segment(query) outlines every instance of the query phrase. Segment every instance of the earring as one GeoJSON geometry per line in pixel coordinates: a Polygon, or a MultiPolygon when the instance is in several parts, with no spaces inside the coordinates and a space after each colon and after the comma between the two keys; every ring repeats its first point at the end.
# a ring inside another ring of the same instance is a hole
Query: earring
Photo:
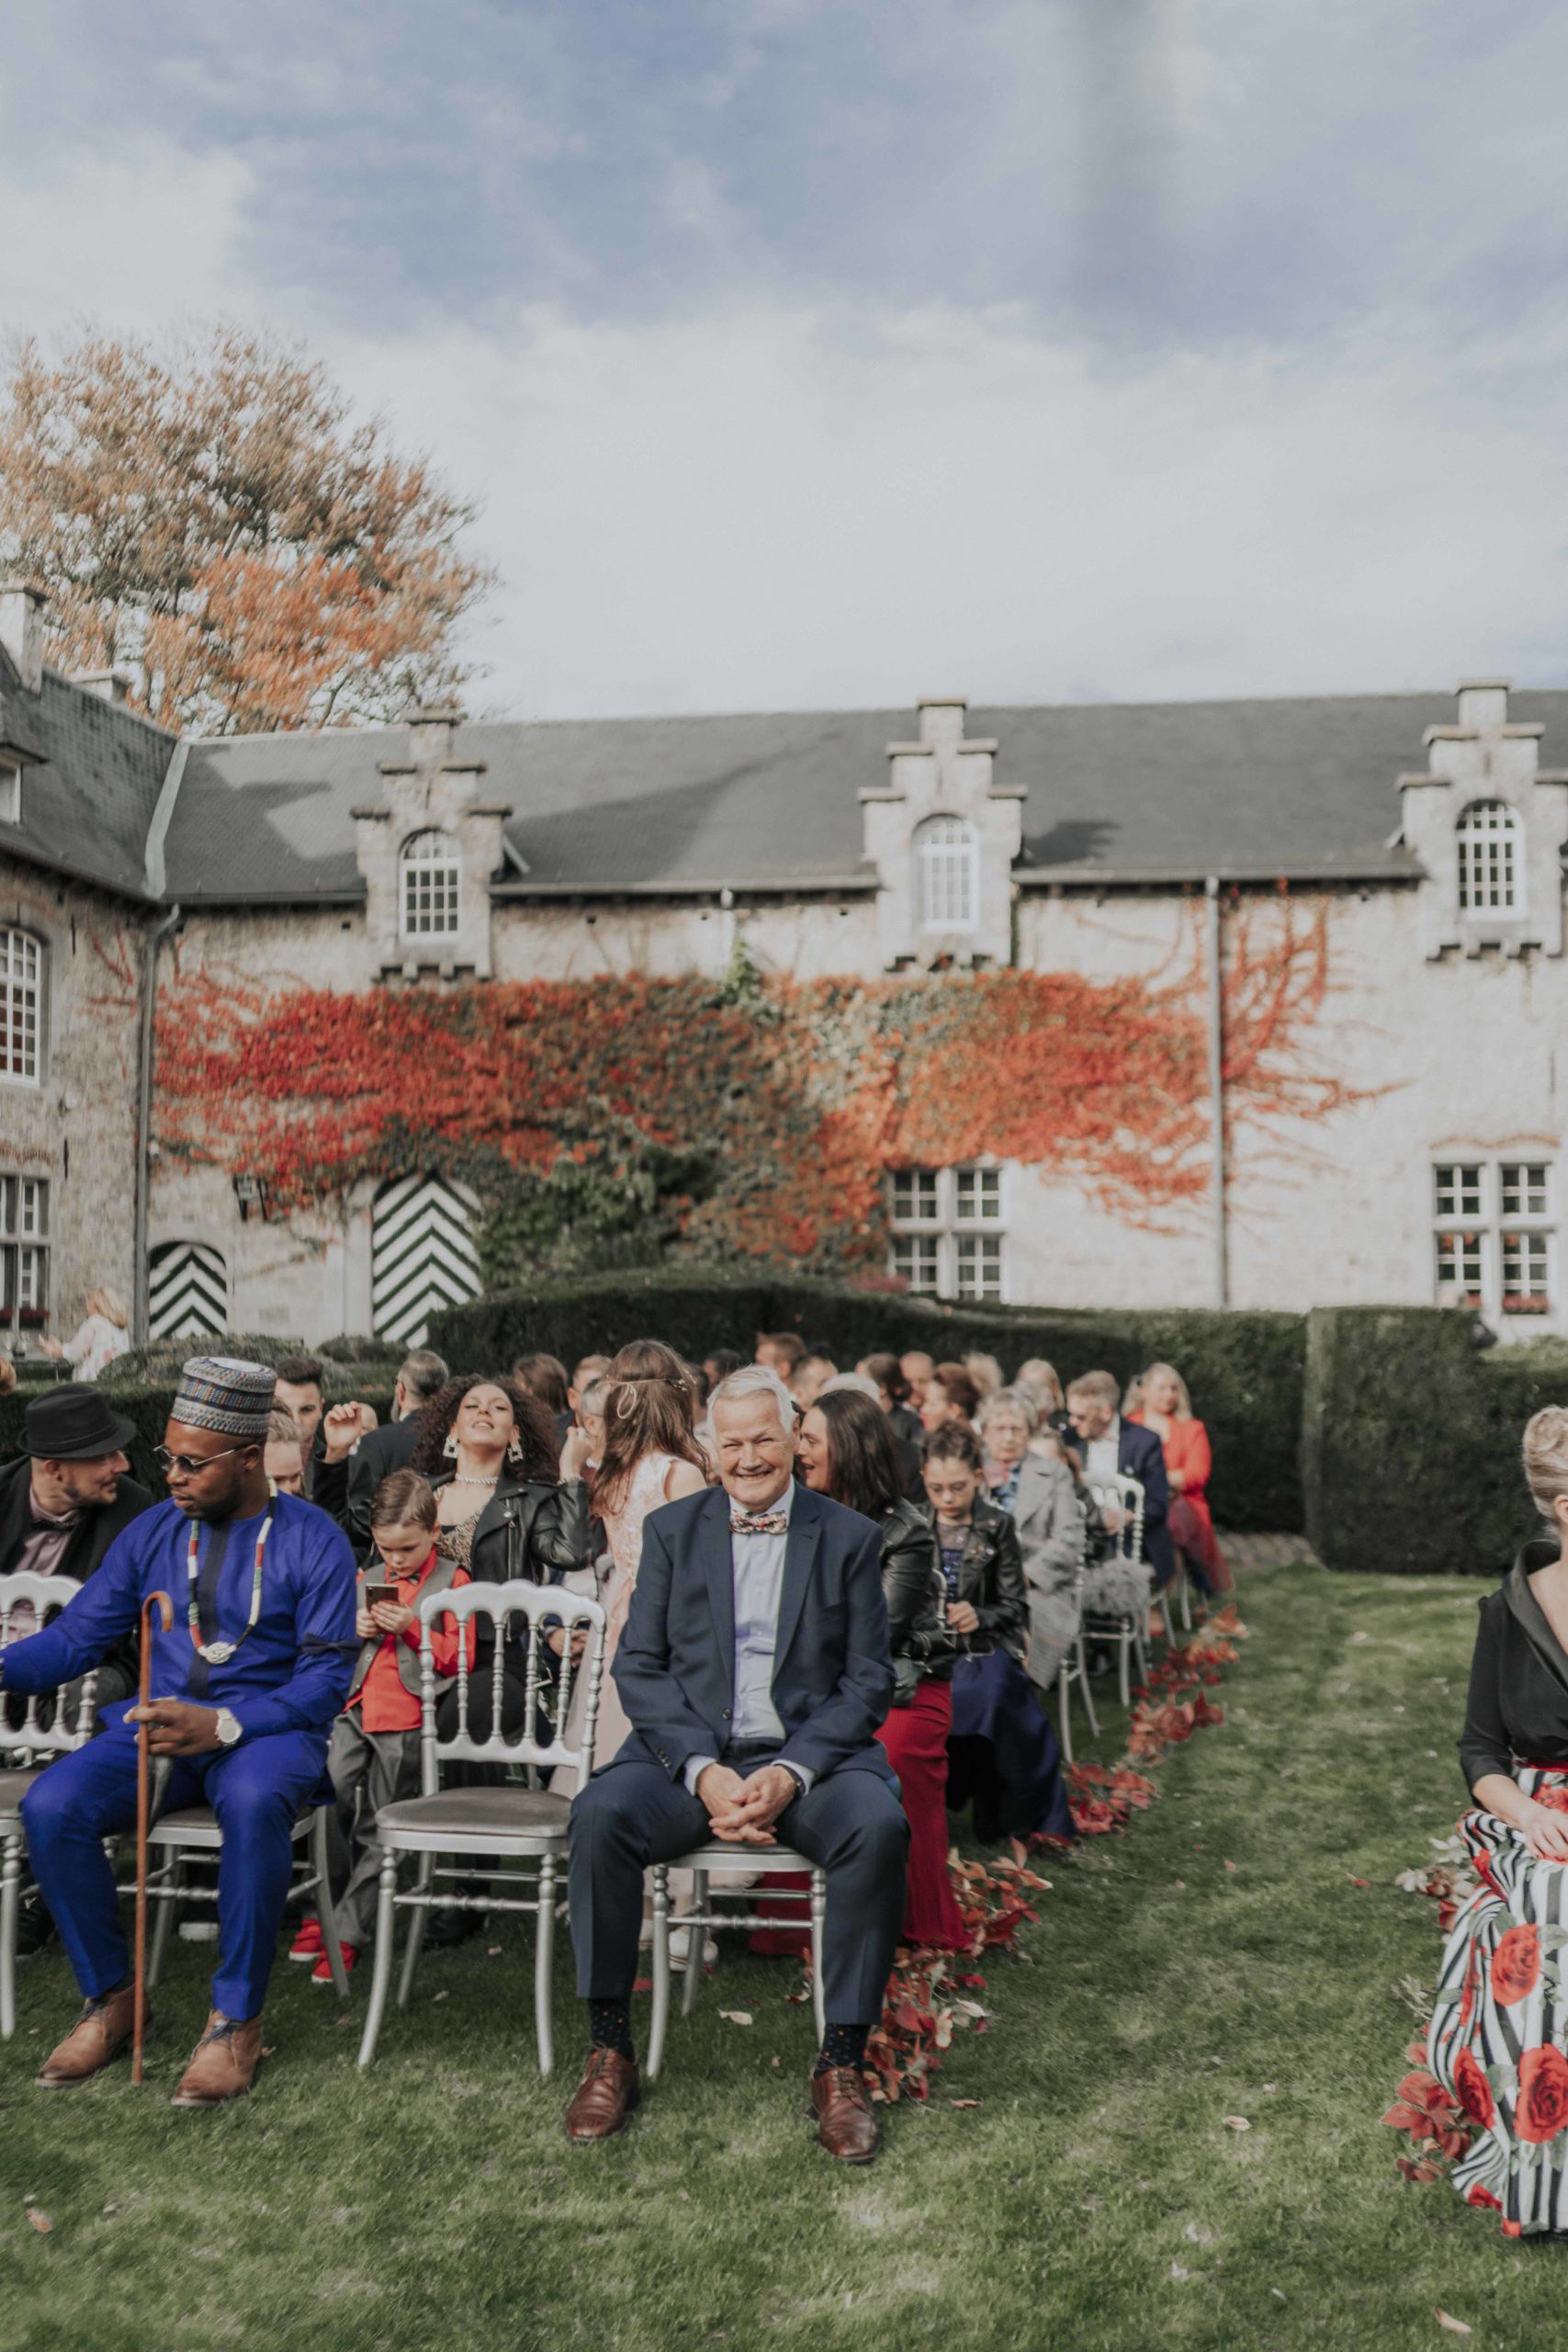
{"type": "Polygon", "coordinates": [[[458,1444],[454,1431],[449,1430],[443,1446],[443,1454],[446,1459],[455,1461],[458,1454],[458,1444]]]}
{"type": "Polygon", "coordinates": [[[506,1450],[506,1460],[514,1466],[523,1464],[524,1454],[520,1438],[514,1434],[506,1450]]]}

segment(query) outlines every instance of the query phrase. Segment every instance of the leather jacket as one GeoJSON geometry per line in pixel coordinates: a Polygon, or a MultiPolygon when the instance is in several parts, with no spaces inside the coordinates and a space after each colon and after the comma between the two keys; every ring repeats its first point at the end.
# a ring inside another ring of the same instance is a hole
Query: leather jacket
{"type": "MultiPolygon", "coordinates": [[[[946,1634],[956,1656],[983,1656],[1000,1646],[1021,1661],[1025,1657],[1028,1621],[1027,1590],[1017,1529],[1010,1514],[982,1496],[977,1496],[959,1561],[956,1600],[971,1603],[979,1621],[975,1634],[946,1634]]],[[[935,1512],[927,1505],[924,1515],[934,1532],[935,1512]]]]}
{"type": "MultiPolygon", "coordinates": [[[[504,1471],[474,1529],[469,1567],[472,1581],[497,1584],[522,1579],[538,1584],[558,1583],[567,1571],[587,1567],[590,1558],[588,1491],[579,1478],[555,1485],[520,1480],[504,1471]]],[[[494,1644],[491,1621],[481,1616],[475,1620],[476,1650],[480,1657],[489,1655],[494,1644]]],[[[525,1646],[515,1634],[507,1645],[509,1653],[525,1646]]],[[[431,1480],[437,1490],[450,1482],[450,1474],[431,1480]]]]}
{"type": "Polygon", "coordinates": [[[945,1679],[951,1673],[953,1648],[944,1622],[946,1588],[934,1532],[919,1505],[901,1498],[882,1517],[881,1572],[889,1628],[889,1645],[897,1668],[907,1660],[917,1671],[899,1670],[899,1690],[911,1689],[928,1672],[945,1679]]]}

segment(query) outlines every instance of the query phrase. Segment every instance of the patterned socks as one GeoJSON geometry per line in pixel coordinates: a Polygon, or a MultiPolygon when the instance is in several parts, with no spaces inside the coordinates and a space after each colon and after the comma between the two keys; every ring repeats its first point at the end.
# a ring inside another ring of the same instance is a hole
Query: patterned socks
{"type": "Polygon", "coordinates": [[[837,2024],[829,2022],[823,2044],[813,2070],[814,2078],[832,2069],[846,2067],[858,2071],[862,2067],[870,2030],[867,2024],[837,2024]]]}
{"type": "Polygon", "coordinates": [[[591,2040],[593,2048],[612,2051],[628,2062],[635,2063],[635,2048],[632,2041],[629,1996],[608,1999],[591,1999],[589,2003],[591,2040]]]}

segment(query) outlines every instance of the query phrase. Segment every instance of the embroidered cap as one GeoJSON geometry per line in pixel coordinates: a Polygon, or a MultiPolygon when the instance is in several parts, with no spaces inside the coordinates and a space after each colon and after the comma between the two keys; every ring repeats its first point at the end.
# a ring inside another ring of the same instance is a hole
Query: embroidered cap
{"type": "Polygon", "coordinates": [[[276,1374],[265,1365],[218,1357],[197,1357],[184,1364],[170,1417],[175,1422],[265,1444],[276,1384],[276,1374]]]}

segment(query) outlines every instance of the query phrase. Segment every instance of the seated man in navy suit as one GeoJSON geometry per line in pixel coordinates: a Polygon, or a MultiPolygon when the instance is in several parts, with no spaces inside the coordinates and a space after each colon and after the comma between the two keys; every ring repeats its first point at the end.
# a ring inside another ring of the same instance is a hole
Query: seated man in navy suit
{"type": "MultiPolygon", "coordinates": [[[[1145,1493],[1144,1544],[1157,1589],[1163,1589],[1174,1573],[1175,1558],[1168,1524],[1169,1487],[1160,1441],[1155,1431],[1120,1418],[1120,1385],[1109,1372],[1092,1371],[1074,1380],[1066,1390],[1066,1402],[1082,1459],[1084,1481],[1091,1487],[1119,1474],[1138,1479],[1145,1493]]],[[[1117,1530],[1107,1512],[1107,1524],[1113,1534],[1117,1530]]]]}
{"type": "Polygon", "coordinates": [[[570,1819],[570,1908],[580,1993],[589,2004],[592,2049],[565,2119],[569,2139],[596,2142],[620,2130],[639,2097],[629,2018],[647,1865],[674,1860],[714,1838],[753,1849],[783,1842],[827,1871],[824,1986],[828,2029],[811,2082],[820,2144],[841,2162],[870,2162],[881,2136],[860,2073],[867,2034],[878,2018],[903,1916],[908,1831],[894,1777],[875,1736],[895,1689],[874,1523],[792,1481],[795,1445],[794,1404],[775,1372],[754,1364],[719,1382],[710,1402],[722,1487],[662,1506],[646,1520],[637,1580],[612,1670],[633,1735],[577,1796],[570,1819]]]}

